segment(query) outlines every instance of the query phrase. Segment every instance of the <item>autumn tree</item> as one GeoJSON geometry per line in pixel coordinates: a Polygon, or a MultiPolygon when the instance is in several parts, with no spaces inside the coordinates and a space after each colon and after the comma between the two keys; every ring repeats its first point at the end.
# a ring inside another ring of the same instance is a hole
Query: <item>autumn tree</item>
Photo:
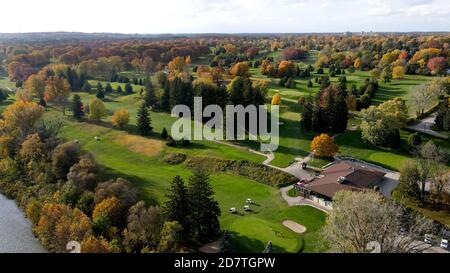
{"type": "Polygon", "coordinates": [[[167,252],[172,253],[178,251],[180,247],[180,243],[182,238],[182,234],[183,228],[177,221],[165,221],[161,231],[160,241],[158,247],[158,252],[167,252]]]}
{"type": "Polygon", "coordinates": [[[64,78],[56,76],[51,76],[46,80],[45,85],[44,98],[46,102],[52,102],[62,109],[63,114],[65,114],[65,107],[67,103],[67,100],[70,94],[71,88],[69,82],[64,78]]]}
{"type": "Polygon", "coordinates": [[[322,234],[327,242],[334,242],[329,245],[331,252],[342,253],[368,253],[374,249],[368,248],[368,243],[375,241],[380,245],[380,249],[382,253],[409,253],[414,246],[413,242],[417,236],[421,236],[431,228],[431,221],[424,217],[418,214],[414,216],[407,215],[404,209],[386,199],[378,193],[374,192],[344,191],[338,191],[333,199],[333,210],[329,212],[322,234]],[[399,236],[402,232],[404,236],[399,236]]]}
{"type": "Polygon", "coordinates": [[[136,202],[137,198],[137,191],[130,182],[122,178],[117,178],[116,180],[112,180],[104,182],[98,184],[95,190],[95,195],[94,200],[96,204],[97,204],[109,198],[114,197],[118,199],[123,205],[127,209],[136,202]]]}
{"type": "Polygon", "coordinates": [[[114,126],[118,128],[123,130],[129,122],[130,118],[129,111],[126,109],[119,109],[121,110],[117,110],[113,115],[111,121],[114,126]]]}
{"type": "Polygon", "coordinates": [[[440,96],[445,94],[445,88],[440,82],[440,80],[434,80],[434,81],[414,87],[411,94],[411,101],[413,105],[416,109],[416,115],[420,117],[423,115],[426,110],[430,108],[436,104],[440,96]]]}
{"type": "Polygon", "coordinates": [[[405,68],[402,66],[394,66],[392,70],[392,78],[395,79],[402,79],[404,77],[405,73],[405,68]]]}
{"type": "Polygon", "coordinates": [[[154,206],[147,208],[142,200],[130,208],[128,214],[127,227],[124,233],[124,244],[127,252],[141,252],[145,248],[156,249],[160,241],[161,231],[163,227],[163,223],[161,215],[160,208],[154,206]]]}
{"type": "Polygon", "coordinates": [[[427,67],[433,74],[438,75],[443,75],[446,73],[446,69],[448,66],[448,62],[447,62],[445,57],[434,57],[428,61],[427,67]]]}
{"type": "Polygon", "coordinates": [[[237,62],[230,70],[230,74],[234,77],[238,76],[243,77],[248,77],[251,75],[249,71],[249,67],[247,62],[237,62]]]}
{"type": "Polygon", "coordinates": [[[334,143],[334,139],[328,135],[326,134],[322,134],[320,135],[315,137],[311,143],[311,150],[314,154],[315,156],[322,157],[332,157],[337,153],[339,149],[337,145],[334,143]]]}
{"type": "Polygon", "coordinates": [[[75,143],[71,142],[67,142],[57,146],[54,150],[52,154],[52,163],[53,171],[57,178],[65,179],[71,167],[75,164],[80,160],[81,152],[79,145],[75,143]]]}
{"type": "Polygon", "coordinates": [[[89,113],[88,118],[91,120],[99,122],[102,118],[106,116],[107,112],[107,111],[102,101],[98,99],[94,99],[90,102],[89,107],[89,113]]]}
{"type": "Polygon", "coordinates": [[[7,133],[12,136],[18,136],[23,138],[32,130],[38,120],[43,116],[44,112],[43,107],[33,102],[17,101],[6,108],[2,113],[3,119],[0,123],[0,129],[3,133],[7,133]]]}
{"type": "MultiPolygon", "coordinates": [[[[92,216],[94,222],[94,226],[98,220],[101,219],[100,217],[106,218],[112,226],[120,226],[122,222],[123,211],[124,209],[123,204],[115,196],[110,198],[106,199],[96,205],[93,211],[92,216]]],[[[101,230],[100,233],[101,235],[106,230],[101,230]]]]}
{"type": "Polygon", "coordinates": [[[271,104],[274,105],[280,105],[281,101],[281,97],[278,93],[274,95],[273,95],[271,104]]]}
{"type": "Polygon", "coordinates": [[[46,85],[45,79],[41,76],[37,74],[32,74],[24,83],[24,88],[29,92],[35,97],[39,99],[40,99],[44,98],[44,94],[46,85]]]}
{"type": "Polygon", "coordinates": [[[92,156],[84,155],[77,163],[70,167],[69,171],[67,175],[67,180],[75,185],[78,189],[85,190],[93,190],[96,186],[99,178],[98,177],[99,168],[92,156]]]}

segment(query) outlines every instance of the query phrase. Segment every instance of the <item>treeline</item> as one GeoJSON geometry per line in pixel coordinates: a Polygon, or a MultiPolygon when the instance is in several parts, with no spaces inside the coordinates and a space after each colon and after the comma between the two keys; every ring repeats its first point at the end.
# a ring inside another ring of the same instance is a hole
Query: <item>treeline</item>
{"type": "Polygon", "coordinates": [[[114,178],[108,177],[92,156],[82,150],[77,140],[66,142],[57,136],[62,124],[55,121],[43,120],[43,107],[33,102],[18,101],[5,109],[0,124],[0,190],[17,201],[33,224],[33,231],[37,237],[48,250],[56,252],[65,252],[67,243],[71,241],[80,241],[82,252],[169,252],[190,251],[194,247],[218,238],[220,234],[219,220],[220,210],[213,196],[208,174],[202,170],[196,170],[186,186],[180,177],[175,177],[167,194],[167,201],[161,206],[148,206],[138,199],[139,194],[130,182],[123,178],[114,178]]]}

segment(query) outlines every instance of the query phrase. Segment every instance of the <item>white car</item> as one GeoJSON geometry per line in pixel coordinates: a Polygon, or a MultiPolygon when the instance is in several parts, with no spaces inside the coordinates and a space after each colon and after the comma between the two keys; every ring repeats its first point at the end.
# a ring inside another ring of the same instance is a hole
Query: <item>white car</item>
{"type": "Polygon", "coordinates": [[[447,249],[448,247],[448,239],[442,239],[441,242],[440,247],[444,249],[447,249]]]}

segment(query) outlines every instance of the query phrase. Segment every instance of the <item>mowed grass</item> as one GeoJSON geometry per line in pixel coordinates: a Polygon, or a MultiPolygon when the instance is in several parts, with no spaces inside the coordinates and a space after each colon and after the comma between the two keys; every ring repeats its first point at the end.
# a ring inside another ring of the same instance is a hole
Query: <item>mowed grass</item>
{"type": "MultiPolygon", "coordinates": [[[[268,241],[272,241],[277,252],[310,252],[319,251],[318,244],[318,229],[324,224],[326,214],[313,208],[305,207],[289,207],[281,198],[277,189],[242,177],[225,173],[213,173],[211,177],[212,185],[223,214],[220,219],[222,229],[227,229],[236,236],[238,250],[244,252],[260,252],[268,241]],[[252,198],[256,204],[253,206],[254,212],[241,215],[232,215],[227,212],[230,207],[237,207],[240,211],[245,202],[246,198],[252,198]],[[293,220],[307,227],[308,231],[304,234],[299,235],[284,227],[281,222],[286,219],[293,220]]],[[[178,165],[169,165],[163,161],[164,154],[169,153],[171,149],[165,149],[157,155],[150,157],[130,150],[125,143],[118,143],[114,140],[117,134],[123,134],[113,129],[82,123],[69,123],[63,128],[62,133],[67,139],[76,138],[85,150],[89,151],[111,176],[121,176],[133,182],[140,191],[140,197],[150,204],[161,204],[165,199],[165,194],[171,180],[176,174],[187,180],[192,173],[184,164],[178,165]],[[94,136],[99,136],[101,141],[95,141],[94,136]]],[[[233,156],[223,154],[225,158],[233,156]]]]}

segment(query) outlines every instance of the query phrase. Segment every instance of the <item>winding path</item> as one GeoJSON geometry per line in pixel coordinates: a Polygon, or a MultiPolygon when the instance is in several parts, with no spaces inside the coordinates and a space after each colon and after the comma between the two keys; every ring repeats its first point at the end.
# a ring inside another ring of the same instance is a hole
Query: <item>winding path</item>
{"type": "Polygon", "coordinates": [[[434,113],[433,114],[427,117],[420,120],[416,123],[408,127],[409,129],[426,134],[440,138],[444,139],[448,139],[448,136],[432,130],[432,126],[435,124],[435,120],[437,115],[438,114],[434,113]]]}

